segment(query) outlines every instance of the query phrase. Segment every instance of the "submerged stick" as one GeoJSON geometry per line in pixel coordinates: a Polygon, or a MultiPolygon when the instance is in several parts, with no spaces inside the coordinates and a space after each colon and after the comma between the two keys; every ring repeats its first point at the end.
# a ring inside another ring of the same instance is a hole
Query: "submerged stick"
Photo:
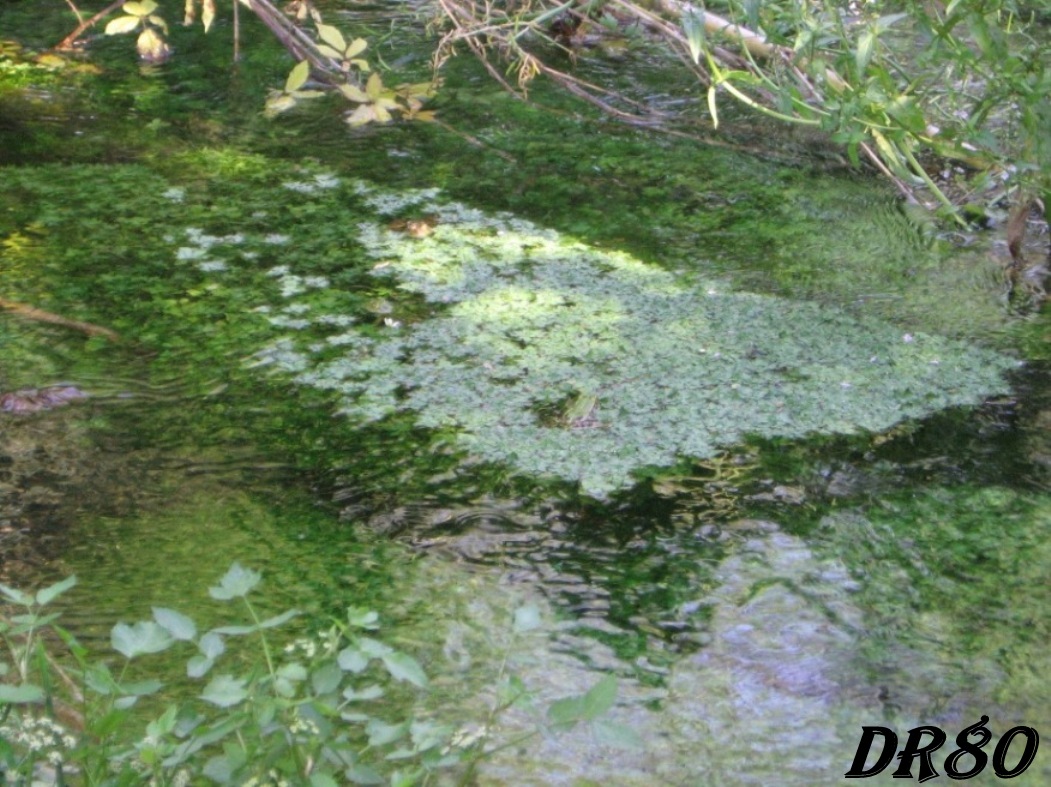
{"type": "Polygon", "coordinates": [[[0,297],[0,309],[31,320],[53,324],[77,330],[92,336],[102,336],[112,341],[119,341],[120,337],[117,333],[107,328],[83,321],[78,321],[28,305],[6,299],[0,297]]]}

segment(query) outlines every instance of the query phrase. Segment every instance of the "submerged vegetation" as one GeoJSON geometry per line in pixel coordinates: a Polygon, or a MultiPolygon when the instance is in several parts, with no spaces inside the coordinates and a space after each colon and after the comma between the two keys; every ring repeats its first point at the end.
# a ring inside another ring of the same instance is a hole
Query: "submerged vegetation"
{"type": "MultiPolygon", "coordinates": [[[[297,383],[335,392],[333,407],[359,421],[377,421],[401,409],[412,412],[419,426],[449,434],[470,457],[513,467],[519,472],[577,482],[587,495],[601,497],[631,484],[636,472],[670,466],[680,458],[705,459],[749,436],[799,438],[810,434],[884,430],[898,422],[1005,391],[1003,373],[1016,364],[1007,357],[812,304],[736,292],[725,284],[678,277],[622,254],[603,252],[511,216],[492,216],[440,198],[434,191],[390,192],[308,170],[295,180],[256,182],[255,202],[326,220],[329,236],[313,228],[271,223],[273,214],[240,204],[206,228],[191,224],[211,212],[209,191],[170,185],[142,172],[159,214],[150,224],[154,240],[141,286],[175,317],[198,298],[213,304],[207,312],[230,315],[235,303],[248,333],[212,325],[204,329],[252,360],[292,374],[297,383]],[[403,293],[421,296],[430,310],[403,293]]],[[[26,171],[10,180],[11,193],[56,199],[55,187],[26,171]]],[[[90,191],[104,195],[107,172],[99,174],[90,191]]],[[[113,181],[136,182],[133,170],[113,181]]],[[[77,197],[58,200],[69,210],[77,197]]],[[[86,226],[76,218],[64,230],[86,226]]],[[[125,253],[147,256],[143,247],[125,253]]]]}

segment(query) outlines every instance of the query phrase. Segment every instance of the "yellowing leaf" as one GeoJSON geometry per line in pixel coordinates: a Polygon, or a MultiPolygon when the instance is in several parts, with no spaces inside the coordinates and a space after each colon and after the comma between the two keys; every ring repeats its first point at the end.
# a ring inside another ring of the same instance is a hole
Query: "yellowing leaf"
{"type": "Polygon", "coordinates": [[[350,100],[360,103],[368,103],[370,100],[369,96],[360,88],[354,85],[348,84],[343,84],[339,86],[339,90],[350,100]]]}
{"type": "Polygon", "coordinates": [[[425,110],[414,113],[411,119],[426,122],[434,122],[436,119],[436,113],[432,110],[425,110]]]}
{"type": "Polygon", "coordinates": [[[202,0],[202,23],[206,33],[208,32],[214,20],[215,14],[215,4],[214,0],[202,0]]]}
{"type": "Polygon", "coordinates": [[[123,11],[128,14],[140,17],[146,17],[153,13],[158,7],[154,0],[141,0],[141,2],[135,0],[131,0],[123,4],[123,11]]]}
{"type": "Polygon", "coordinates": [[[371,71],[371,67],[367,61],[363,59],[353,59],[349,62],[363,72],[367,73],[371,71]]]}
{"type": "Polygon", "coordinates": [[[268,118],[284,112],[296,106],[297,100],[293,95],[277,93],[266,102],[264,113],[268,118]]]}
{"type": "Polygon", "coordinates": [[[308,61],[303,60],[292,69],[286,82],[285,89],[285,93],[292,93],[298,90],[307,80],[310,74],[310,66],[308,61]]]}
{"type": "Polygon", "coordinates": [[[322,24],[318,24],[317,29],[320,39],[341,53],[341,56],[347,48],[346,42],[340,30],[334,26],[322,24]]]}
{"type": "Polygon", "coordinates": [[[346,121],[350,126],[354,127],[364,125],[372,122],[375,118],[372,110],[372,106],[368,104],[361,104],[351,113],[347,116],[346,121]]]}
{"type": "Polygon", "coordinates": [[[343,59],[343,55],[342,52],[338,51],[327,45],[319,45],[318,50],[321,54],[333,60],[339,61],[343,59]]]}
{"type": "Polygon", "coordinates": [[[163,30],[166,34],[169,32],[167,24],[165,20],[161,17],[157,15],[150,15],[148,18],[149,21],[155,25],[163,30]]]}
{"type": "Polygon", "coordinates": [[[372,107],[376,121],[380,123],[389,123],[393,119],[392,116],[385,107],[377,104],[372,107]]]}
{"type": "Polygon", "coordinates": [[[148,28],[140,34],[136,45],[140,58],[148,62],[156,63],[165,61],[170,56],[170,49],[162,37],[152,28],[148,28]]]}
{"type": "Polygon", "coordinates": [[[378,73],[373,73],[369,78],[365,89],[368,96],[372,101],[378,100],[382,94],[383,86],[382,80],[378,73]]]}
{"type": "Polygon", "coordinates": [[[350,59],[355,57],[366,49],[369,43],[363,38],[357,38],[342,50],[344,58],[350,59]]]}
{"type": "Polygon", "coordinates": [[[139,17],[133,16],[123,16],[112,20],[108,23],[104,31],[106,35],[113,35],[126,33],[132,31],[138,27],[141,21],[139,17]]]}

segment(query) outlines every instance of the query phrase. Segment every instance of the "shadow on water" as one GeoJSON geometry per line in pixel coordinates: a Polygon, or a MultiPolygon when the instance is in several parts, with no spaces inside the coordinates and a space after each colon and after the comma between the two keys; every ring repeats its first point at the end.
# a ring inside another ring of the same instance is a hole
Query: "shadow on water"
{"type": "MultiPolygon", "coordinates": [[[[160,286],[143,293],[148,265],[128,251],[126,281],[99,267],[30,277],[33,297],[51,287],[131,331],[154,306],[172,319],[143,327],[138,350],[113,349],[0,316],[0,391],[67,383],[85,390],[88,399],[24,417],[0,413],[0,577],[24,585],[75,572],[82,580],[65,614],[81,635],[102,645],[112,622],[148,616],[151,604],[187,605],[209,616],[204,591],[234,559],[265,569],[273,610],[297,606],[317,620],[349,603],[377,607],[424,657],[453,717],[483,717],[495,663],[504,655],[542,699],[578,692],[604,670],[621,677],[621,701],[611,715],[640,731],[644,752],[615,752],[576,732],[503,752],[482,772],[485,785],[570,784],[581,778],[612,784],[833,784],[847,769],[863,724],[939,724],[954,733],[986,713],[994,730],[1048,724],[1048,525],[1051,520],[1051,388],[1047,367],[1036,363],[1016,374],[1012,396],[902,424],[881,434],[747,442],[703,463],[683,463],[603,502],[480,466],[458,475],[432,434],[397,422],[390,429],[333,427],[330,403],[241,368],[254,341],[224,343],[215,336],[240,330],[250,300],[194,312],[210,295],[196,280],[177,298],[160,286]],[[501,635],[517,603],[541,605],[547,625],[524,644],[501,635]]],[[[569,113],[542,120],[479,82],[477,72],[457,65],[442,111],[484,148],[429,128],[367,130],[353,147],[331,107],[275,127],[254,118],[223,122],[206,114],[217,94],[209,74],[191,69],[144,74],[135,90],[112,94],[119,134],[80,105],[38,112],[34,102],[56,103],[55,94],[10,96],[0,135],[38,135],[16,161],[136,158],[119,135],[150,117],[146,159],[168,175],[180,166],[163,153],[197,143],[212,147],[232,183],[242,160],[222,152],[239,144],[278,158],[317,157],[334,169],[399,187],[439,184],[454,198],[523,216],[676,270],[728,277],[742,288],[823,300],[910,326],[1011,344],[998,264],[988,252],[956,252],[869,183],[734,157],[709,157],[689,170],[686,148],[633,131],[600,129],[569,113]]],[[[1021,783],[1046,784],[1050,766],[1039,762],[1021,783]]],[[[287,65],[271,52],[256,57],[276,75],[287,65]]],[[[510,734],[527,722],[516,710],[504,721],[510,734]]],[[[258,106],[263,79],[239,99],[258,106]]],[[[212,216],[219,225],[228,206],[217,199],[212,216]]]]}

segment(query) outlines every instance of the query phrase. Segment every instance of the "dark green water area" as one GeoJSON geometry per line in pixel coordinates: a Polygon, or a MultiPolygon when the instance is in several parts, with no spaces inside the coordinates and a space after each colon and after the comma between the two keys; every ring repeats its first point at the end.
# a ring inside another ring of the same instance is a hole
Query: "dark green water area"
{"type": "MultiPolygon", "coordinates": [[[[52,0],[0,6],[0,297],[114,330],[121,341],[0,313],[0,392],[74,385],[88,396],[36,414],[0,413],[0,581],[26,587],[77,574],[64,616],[77,634],[105,649],[110,625],[146,618],[155,604],[209,617],[206,590],[234,560],[263,570],[273,612],[296,606],[317,622],[351,604],[379,610],[391,640],[420,658],[436,681],[431,710],[456,724],[481,719],[503,659],[543,699],[574,694],[609,672],[621,679],[612,719],[632,725],[646,744],[640,752],[602,747],[581,730],[505,750],[480,769],[479,785],[819,785],[841,783],[865,724],[905,729],[931,723],[954,735],[986,714],[995,734],[1022,723],[1051,734],[1051,483],[1051,395],[1047,315],[1020,314],[1008,301],[995,237],[954,238],[900,204],[881,182],[822,161],[805,138],[731,117],[724,137],[688,138],[609,124],[537,85],[544,110],[505,96],[468,57],[451,61],[435,107],[447,126],[419,123],[350,131],[327,98],[270,121],[260,114],[268,88],[282,85],[290,61],[249,18],[242,63],[231,66],[228,19],[208,36],[173,25],[174,58],[163,66],[140,67],[127,39],[96,39],[88,57],[40,64],[34,54],[68,33],[52,0]],[[523,640],[510,637],[514,608],[538,604],[546,625],[523,640]]],[[[370,40],[407,81],[427,77],[427,42],[411,38],[404,6],[347,6],[338,23],[370,40]]],[[[636,89],[685,113],[701,110],[662,65],[631,53],[636,89]]],[[[1044,751],[1017,784],[1051,784],[1051,759],[1044,751]]],[[[508,739],[527,721],[513,713],[501,720],[508,739]]]]}

